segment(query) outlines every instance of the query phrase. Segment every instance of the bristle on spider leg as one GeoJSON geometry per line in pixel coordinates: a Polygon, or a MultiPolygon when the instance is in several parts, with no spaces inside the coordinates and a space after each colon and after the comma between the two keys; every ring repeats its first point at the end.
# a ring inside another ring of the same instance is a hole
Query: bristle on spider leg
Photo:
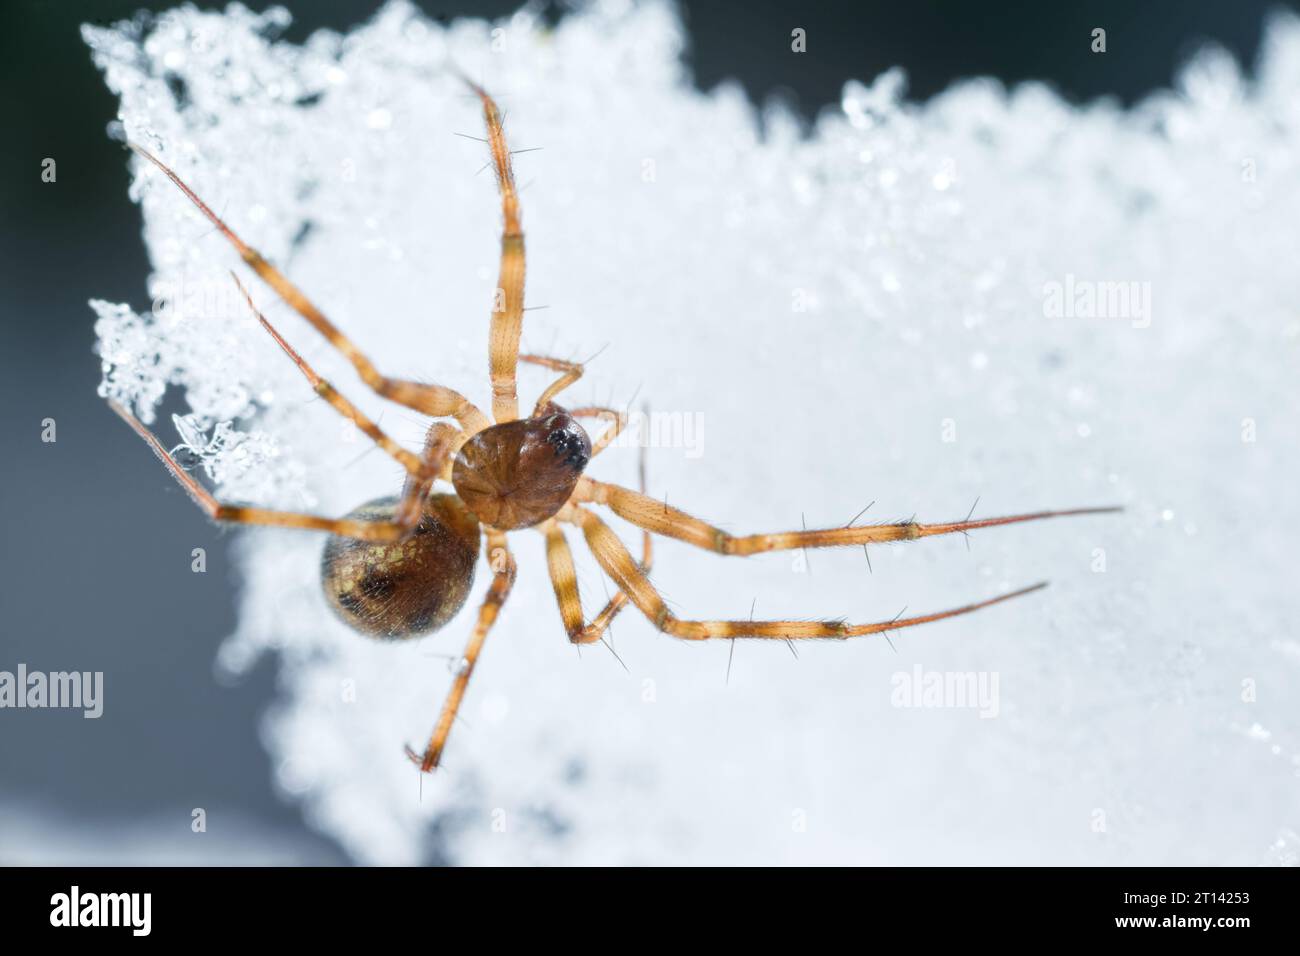
{"type": "MultiPolygon", "coordinates": [[[[969,523],[980,500],[980,496],[977,496],[963,522],[967,524],[969,523]]],[[[962,530],[961,533],[965,541],[966,548],[969,553],[970,550],[970,533],[966,530],[962,530]]]]}
{"type": "Polygon", "coordinates": [[[860,518],[875,504],[875,499],[874,499],[856,514],[845,526],[847,528],[851,528],[857,521],[860,518]]]}
{"type": "MultiPolygon", "coordinates": [[[[895,624],[901,618],[907,609],[907,605],[904,605],[891,621],[890,624],[895,624]]],[[[898,653],[897,649],[892,640],[892,636],[887,632],[885,632],[886,641],[889,645],[892,651],[896,654],[898,653]]]]}

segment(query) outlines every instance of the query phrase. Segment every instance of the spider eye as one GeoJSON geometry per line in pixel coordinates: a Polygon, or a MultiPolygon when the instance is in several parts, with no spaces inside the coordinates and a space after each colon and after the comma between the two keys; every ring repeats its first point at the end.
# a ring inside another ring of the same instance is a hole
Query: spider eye
{"type": "Polygon", "coordinates": [[[566,414],[561,413],[550,416],[545,422],[547,429],[547,441],[555,450],[557,457],[567,465],[579,471],[585,468],[591,456],[590,440],[586,433],[573,418],[566,414]]]}

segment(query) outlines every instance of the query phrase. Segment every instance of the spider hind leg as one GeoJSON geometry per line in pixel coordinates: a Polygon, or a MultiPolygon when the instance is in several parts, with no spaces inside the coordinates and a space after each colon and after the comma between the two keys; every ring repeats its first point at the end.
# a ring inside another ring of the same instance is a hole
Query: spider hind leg
{"type": "Polygon", "coordinates": [[[891,631],[962,615],[1046,588],[1046,581],[978,602],[939,612],[866,624],[851,624],[841,621],[818,621],[688,620],[673,615],[662,597],[613,531],[595,514],[577,506],[569,506],[560,515],[561,519],[577,525],[581,529],[596,560],[616,584],[659,630],[684,640],[702,640],[722,638],[811,639],[844,639],[891,631]]]}

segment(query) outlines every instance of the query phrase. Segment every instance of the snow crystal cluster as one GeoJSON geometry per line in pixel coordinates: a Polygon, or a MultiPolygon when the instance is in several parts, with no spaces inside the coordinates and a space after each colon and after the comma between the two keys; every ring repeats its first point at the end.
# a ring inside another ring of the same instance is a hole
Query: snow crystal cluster
{"type": "MultiPolygon", "coordinates": [[[[843,525],[872,500],[864,520],[954,520],[1051,507],[1121,504],[1127,511],[875,548],[726,559],[664,542],[653,578],[682,616],[885,618],[953,606],[1047,578],[1049,590],[958,620],[847,643],[677,643],[630,611],[616,622],[612,648],[570,648],[559,623],[538,534],[513,534],[520,578],[476,672],[442,771],[421,781],[400,748],[426,738],[471,624],[472,609],[427,640],[396,646],[361,639],[332,618],[318,586],[319,535],[281,531],[241,533],[240,626],[221,654],[233,671],[270,651],[280,660],[281,701],[264,725],[280,787],[360,862],[1295,863],[1300,843],[1300,605],[1291,579],[1300,496],[1300,274],[1294,266],[1300,180],[1300,22],[1288,14],[1270,22],[1260,60],[1247,74],[1223,51],[1203,50],[1164,91],[1128,111],[1110,102],[1071,106],[1042,85],[970,80],[923,104],[908,102],[901,70],[846,85],[841,106],[809,123],[778,107],[755,108],[734,85],[698,92],[683,64],[684,28],[667,4],[592,3],[549,26],[532,15],[440,25],[396,1],[347,34],[319,32],[300,46],[276,39],[287,13],[176,11],[84,35],[121,107],[118,133],[152,150],[307,292],[387,373],[449,384],[488,407],[487,340],[501,213],[482,142],[481,113],[448,65],[481,79],[503,105],[516,158],[530,253],[525,349],[593,362],[571,402],[650,405],[646,452],[651,492],[735,531],[843,525]]],[[[325,405],[249,314],[228,274],[239,258],[156,169],[132,159],[153,271],[135,304],[93,303],[106,393],[150,419],[169,388],[189,406],[177,423],[153,422],[228,498],[337,515],[400,486],[398,468],[325,405]]],[[[249,275],[254,300],[303,355],[402,442],[417,449],[425,421],[376,399],[312,329],[249,275]]],[[[595,477],[635,484],[638,449],[628,442],[593,462],[595,477]]],[[[591,614],[611,587],[585,557],[578,571],[591,614]]],[[[524,369],[525,401],[548,380],[524,369]]]]}

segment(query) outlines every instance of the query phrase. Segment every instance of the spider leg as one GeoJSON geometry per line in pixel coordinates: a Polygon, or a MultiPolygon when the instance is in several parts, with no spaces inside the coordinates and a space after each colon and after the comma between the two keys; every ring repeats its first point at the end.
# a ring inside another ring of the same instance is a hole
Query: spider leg
{"type": "Polygon", "coordinates": [[[431,479],[420,480],[415,476],[410,476],[393,520],[388,522],[330,518],[304,513],[231,505],[220,502],[179,465],[156,437],[126,409],[111,399],[109,405],[149,446],[195,503],[214,521],[326,531],[336,535],[370,541],[392,541],[401,539],[410,533],[420,521],[424,494],[431,479]]]}
{"type": "MultiPolygon", "coordinates": [[[[562,619],[571,644],[587,644],[599,641],[614,619],[628,603],[628,596],[622,589],[618,590],[589,625],[585,622],[571,550],[561,527],[551,518],[540,527],[546,538],[547,563],[562,619]]],[[[643,573],[649,573],[653,561],[652,538],[648,532],[643,532],[643,554],[639,567],[643,573]]]]}
{"type": "MultiPolygon", "coordinates": [[[[534,406],[533,417],[540,416],[557,395],[578,381],[584,373],[584,364],[551,357],[532,354],[519,354],[518,360],[561,372],[561,376],[543,391],[534,406]]],[[[575,418],[582,417],[600,418],[611,422],[611,427],[606,430],[593,445],[592,458],[609,445],[627,425],[627,414],[605,407],[585,406],[568,412],[575,418]]]]}
{"type": "Polygon", "coordinates": [[[356,427],[396,460],[412,475],[420,475],[424,468],[421,458],[399,445],[380,429],[377,424],[337,391],[331,383],[321,377],[281,335],[254,304],[250,294],[232,271],[231,275],[249,307],[264,328],[299,369],[317,394],[344,417],[352,421],[356,427]]]}
{"type": "MultiPolygon", "coordinates": [[[[448,483],[452,482],[456,455],[464,444],[468,442],[471,436],[449,425],[449,429],[455,433],[448,445],[443,457],[439,459],[442,463],[437,478],[448,483]]],[[[431,432],[427,437],[427,441],[431,442],[435,441],[435,437],[431,432]]]]}
{"type": "Polygon", "coordinates": [[[543,391],[537,400],[533,412],[534,417],[541,415],[546,406],[561,392],[576,382],[583,376],[584,364],[566,360],[531,354],[519,354],[518,360],[561,372],[561,376],[543,391]]]}
{"type": "Polygon", "coordinates": [[[571,643],[592,643],[599,639],[600,632],[586,626],[583,612],[572,554],[562,530],[553,519],[548,519],[541,528],[546,540],[547,564],[563,623],[571,643]]]}
{"type": "Polygon", "coordinates": [[[419,473],[408,475],[403,491],[403,498],[413,495],[423,500],[432,488],[434,480],[441,479],[450,482],[455,456],[463,444],[468,440],[468,436],[458,428],[446,422],[434,422],[428,429],[420,458],[422,467],[419,473]]]}
{"type": "Polygon", "coordinates": [[[432,417],[454,417],[471,435],[490,424],[485,415],[461,394],[443,386],[387,377],[381,374],[367,357],[294,285],[256,250],[246,244],[168,166],[138,145],[129,144],[134,151],[162,171],[234,247],[244,261],[289,305],[320,332],[354,367],[365,384],[381,396],[432,417]]]}
{"type": "MultiPolygon", "coordinates": [[[[599,640],[628,602],[628,594],[619,588],[589,625],[585,623],[571,551],[562,530],[554,518],[540,526],[546,537],[548,566],[563,622],[571,642],[577,644],[593,643],[599,640]]],[[[653,539],[650,532],[642,531],[642,558],[639,566],[643,574],[648,574],[653,564],[653,539]]],[[[639,452],[639,486],[644,493],[646,486],[646,455],[643,445],[639,452]]],[[[616,417],[616,425],[610,430],[616,430],[623,417],[612,412],[616,417]]]]}
{"type": "Polygon", "coordinates": [[[492,582],[481,606],[475,627],[467,644],[451,688],[445,700],[439,717],[423,755],[418,754],[408,746],[406,752],[409,758],[418,765],[423,772],[430,772],[438,765],[471,676],[488,634],[512,588],[516,574],[516,563],[508,547],[505,534],[494,530],[488,530],[486,545],[489,561],[494,573],[492,582]]]}
{"type": "Polygon", "coordinates": [[[811,621],[693,620],[681,619],[672,614],[662,598],[613,531],[593,513],[575,505],[566,505],[558,517],[581,527],[588,544],[600,565],[616,584],[659,630],[685,640],[703,640],[719,638],[813,639],[841,639],[890,631],[970,613],[1047,587],[1043,582],[983,601],[935,613],[868,624],[849,624],[842,621],[811,621]]]}
{"type": "Polygon", "coordinates": [[[489,357],[493,418],[499,423],[515,420],[518,416],[516,374],[522,323],[525,274],[525,245],[520,220],[520,207],[499,109],[494,101],[481,86],[465,78],[468,87],[481,99],[488,136],[488,141],[501,199],[503,215],[502,249],[489,338],[489,357]]]}
{"type": "Polygon", "coordinates": [[[570,410],[570,414],[576,418],[588,417],[601,419],[610,422],[609,426],[593,443],[591,457],[595,457],[613,442],[626,427],[628,420],[627,413],[606,407],[592,406],[587,406],[570,410]]]}
{"type": "Polygon", "coordinates": [[[930,524],[922,524],[912,520],[906,522],[734,536],[663,502],[626,488],[582,477],[571,501],[605,504],[621,517],[643,529],[725,555],[749,555],[771,551],[858,545],[873,543],[916,540],[920,538],[1055,517],[1121,512],[1121,507],[1095,507],[1039,512],[993,518],[930,524]]]}

